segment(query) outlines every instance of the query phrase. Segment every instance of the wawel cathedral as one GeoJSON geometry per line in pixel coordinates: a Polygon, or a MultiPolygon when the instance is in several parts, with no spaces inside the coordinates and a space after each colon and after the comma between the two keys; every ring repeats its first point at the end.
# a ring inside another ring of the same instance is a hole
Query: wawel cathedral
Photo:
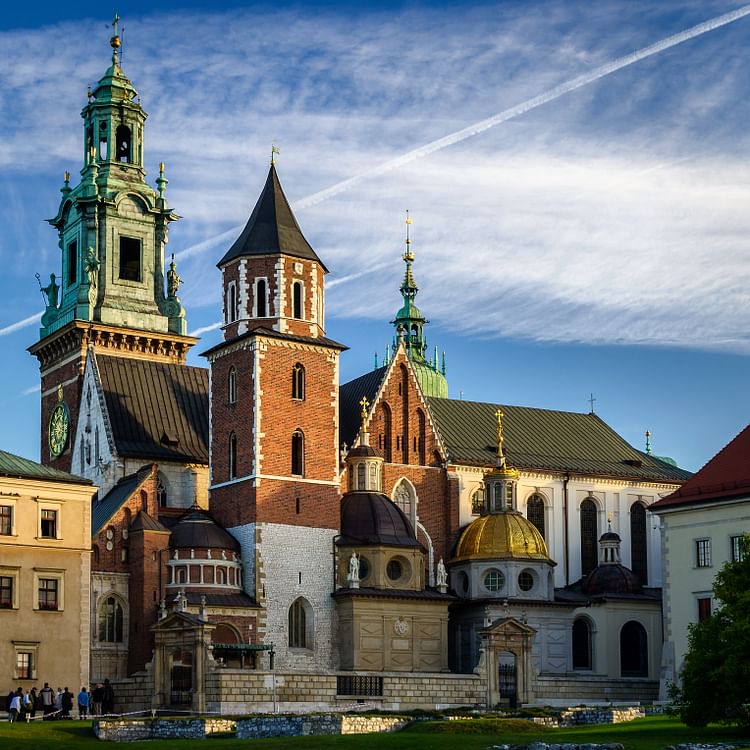
{"type": "Polygon", "coordinates": [[[273,162],[240,237],[215,259],[221,272],[223,340],[203,353],[208,367],[187,366],[186,353],[199,342],[186,334],[186,312],[179,298],[180,277],[164,255],[171,223],[179,218],[169,204],[164,165],[152,187],[144,169],[146,114],[120,65],[115,35],[112,62],[83,107],[83,164],[77,185],[66,174],[58,213],[50,222],[57,231],[62,262],[50,279],[39,339],[29,350],[41,363],[42,462],[89,479],[99,488],[91,509],[90,680],[112,679],[130,707],[188,706],[200,710],[251,710],[267,705],[318,706],[356,700],[392,707],[656,698],[663,664],[660,539],[648,507],[690,477],[673,463],[631,446],[593,413],[573,413],[509,405],[450,399],[445,365],[426,351],[425,316],[415,303],[414,253],[407,233],[400,306],[393,322],[393,342],[384,365],[341,384],[338,365],[347,347],[325,335],[325,256],[310,245],[293,215],[273,162]]]}

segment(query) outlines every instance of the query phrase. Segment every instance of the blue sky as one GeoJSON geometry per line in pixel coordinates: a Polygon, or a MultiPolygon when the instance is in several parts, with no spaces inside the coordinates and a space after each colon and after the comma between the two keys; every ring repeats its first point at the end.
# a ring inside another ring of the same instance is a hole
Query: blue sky
{"type": "MultiPolygon", "coordinates": [[[[265,178],[272,141],[280,146],[279,174],[306,236],[331,270],[327,298],[328,334],[352,347],[341,364],[344,381],[367,370],[392,336],[388,323],[399,306],[405,209],[410,208],[420,306],[430,319],[428,340],[446,352],[451,396],[585,412],[593,391],[597,413],[637,447],[648,428],[656,451],[695,471],[748,423],[750,368],[750,183],[749,15],[682,42],[436,151],[421,147],[534,99],[599,67],[743,5],[736,2],[550,2],[317,4],[138,3],[120,9],[125,29],[124,70],[136,86],[148,115],[145,148],[150,181],[166,161],[170,202],[183,219],[171,228],[169,251],[176,253],[190,332],[204,331],[192,363],[219,338],[219,275],[214,266],[247,218],[265,178]],[[342,182],[346,188],[315,202],[309,198],[342,182]]],[[[56,234],[43,220],[56,214],[64,169],[77,176],[82,160],[82,110],[87,90],[108,67],[109,17],[93,17],[90,4],[16,6],[0,11],[0,294],[0,355],[3,359],[0,448],[38,459],[38,368],[25,349],[35,341],[42,300],[34,275],[60,271],[56,234]]]]}

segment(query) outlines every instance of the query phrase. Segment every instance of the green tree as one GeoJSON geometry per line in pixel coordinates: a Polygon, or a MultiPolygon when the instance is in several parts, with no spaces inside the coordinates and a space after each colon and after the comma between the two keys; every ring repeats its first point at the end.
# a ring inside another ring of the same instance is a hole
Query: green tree
{"type": "Polygon", "coordinates": [[[672,695],[682,720],[690,726],[704,726],[710,722],[736,723],[750,726],[750,536],[746,535],[740,539],[741,561],[726,563],[716,577],[713,589],[719,605],[713,614],[701,622],[689,626],[689,647],[681,674],[682,688],[673,687],[672,695]]]}

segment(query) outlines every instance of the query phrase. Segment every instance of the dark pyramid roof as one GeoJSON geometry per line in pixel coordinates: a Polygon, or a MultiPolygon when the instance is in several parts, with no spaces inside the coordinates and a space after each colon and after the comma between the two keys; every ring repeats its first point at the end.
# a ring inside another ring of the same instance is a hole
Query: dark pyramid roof
{"type": "Polygon", "coordinates": [[[91,481],[82,477],[49,467],[36,462],[8,452],[0,450],[0,476],[14,478],[62,482],[92,485],[91,481]]]}
{"type": "Polygon", "coordinates": [[[239,237],[217,265],[220,267],[238,257],[258,255],[283,254],[315,261],[327,270],[303,235],[280,184],[274,165],[272,163],[264,187],[247,223],[239,237]]]}
{"type": "Polygon", "coordinates": [[[208,372],[205,368],[112,356],[98,355],[96,360],[117,450],[120,455],[137,457],[153,461],[166,460],[208,464],[208,372]]]}
{"type": "Polygon", "coordinates": [[[660,482],[683,482],[691,476],[690,472],[673,466],[634,448],[596,415],[438,398],[426,399],[451,463],[485,466],[494,464],[496,448],[496,410],[501,407],[504,413],[505,446],[509,465],[515,468],[557,471],[660,482]]]}
{"type": "Polygon", "coordinates": [[[339,392],[340,396],[340,440],[351,446],[358,434],[361,424],[361,410],[360,401],[364,396],[372,405],[387,371],[388,366],[382,366],[340,386],[339,392]]]}
{"type": "Polygon", "coordinates": [[[704,502],[710,500],[716,501],[750,495],[750,424],[743,430],[688,481],[680,489],[655,503],[649,507],[658,513],[659,509],[704,502]]]}
{"type": "Polygon", "coordinates": [[[169,530],[162,524],[145,511],[141,510],[138,513],[135,519],[130,526],[130,531],[155,531],[169,533],[169,530]]]}

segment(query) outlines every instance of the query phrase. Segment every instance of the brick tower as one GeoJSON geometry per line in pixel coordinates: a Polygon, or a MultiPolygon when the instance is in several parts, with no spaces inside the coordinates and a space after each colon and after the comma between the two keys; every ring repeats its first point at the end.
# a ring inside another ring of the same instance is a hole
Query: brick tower
{"type": "Polygon", "coordinates": [[[338,405],[339,353],[345,348],[324,336],[324,276],[328,271],[302,234],[284,194],[273,162],[263,190],[241,235],[221,260],[224,308],[224,341],[206,353],[211,369],[211,472],[210,508],[215,517],[238,538],[242,546],[245,588],[266,610],[259,624],[259,637],[275,646],[279,667],[306,669],[330,668],[333,658],[330,644],[332,616],[333,542],[339,519],[338,405]]]}
{"type": "Polygon", "coordinates": [[[86,350],[91,345],[98,353],[184,363],[187,351],[197,340],[186,336],[185,312],[176,294],[180,282],[173,264],[165,272],[164,253],[170,223],[178,218],[168,204],[163,163],[154,189],[145,181],[144,156],[144,125],[147,116],[137,99],[137,92],[119,65],[119,41],[116,18],[111,65],[89,96],[82,113],[84,124],[84,161],[79,185],[70,187],[70,174],[66,172],[58,214],[48,221],[57,229],[61,254],[60,274],[51,273],[49,285],[42,289],[47,305],[41,321],[40,340],[28,349],[39,360],[41,375],[41,462],[69,471],[79,409],[86,350]]]}

